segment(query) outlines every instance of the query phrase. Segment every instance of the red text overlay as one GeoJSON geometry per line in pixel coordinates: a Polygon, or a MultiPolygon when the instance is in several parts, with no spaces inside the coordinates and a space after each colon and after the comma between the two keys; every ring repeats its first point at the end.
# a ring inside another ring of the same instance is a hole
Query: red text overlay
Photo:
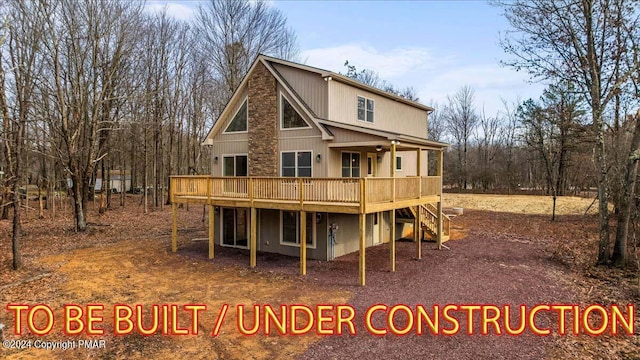
{"type": "Polygon", "coordinates": [[[214,308],[201,304],[134,305],[118,304],[108,307],[104,304],[64,305],[61,312],[56,312],[46,304],[8,304],[5,309],[13,320],[13,334],[18,335],[45,335],[55,331],[61,331],[68,335],[80,335],[97,336],[105,334],[105,314],[109,314],[110,330],[116,335],[140,334],[149,335],[218,336],[225,321],[234,324],[237,332],[247,336],[276,334],[281,335],[301,335],[311,333],[324,336],[355,335],[361,333],[383,336],[388,335],[402,336],[413,335],[519,335],[527,333],[543,336],[552,334],[627,335],[634,335],[635,308],[633,304],[625,306],[612,305],[608,306],[596,305],[583,306],[570,304],[543,304],[527,306],[476,304],[418,305],[411,306],[402,304],[391,305],[379,304],[363,309],[357,309],[348,304],[318,305],[312,306],[296,304],[275,306],[267,305],[237,305],[233,307],[227,304],[214,308]],[[210,330],[203,335],[203,327],[210,330]]]}

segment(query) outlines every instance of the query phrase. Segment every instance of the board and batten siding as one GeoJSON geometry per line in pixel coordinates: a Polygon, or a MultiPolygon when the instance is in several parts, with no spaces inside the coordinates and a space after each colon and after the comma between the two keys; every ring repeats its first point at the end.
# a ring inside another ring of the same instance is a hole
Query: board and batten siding
{"type": "MultiPolygon", "coordinates": [[[[395,156],[400,156],[402,159],[402,170],[396,170],[396,177],[417,176],[417,154],[415,150],[410,150],[408,151],[397,151],[395,156]]],[[[378,163],[378,177],[390,177],[390,165],[391,157],[389,152],[384,152],[380,155],[382,156],[382,161],[378,163]]],[[[428,151],[423,151],[421,155],[421,176],[428,176],[428,151]]]]}
{"type": "Polygon", "coordinates": [[[242,105],[248,94],[248,90],[246,86],[241,90],[240,96],[236,97],[235,101],[229,104],[229,111],[224,118],[217,119],[222,122],[218,132],[211,138],[213,142],[212,147],[212,151],[211,162],[212,160],[211,173],[212,176],[222,176],[223,155],[238,154],[248,154],[248,132],[236,133],[223,133],[236,113],[242,105]],[[214,161],[215,157],[218,157],[218,161],[214,161]]]}
{"type": "Polygon", "coordinates": [[[326,144],[322,139],[322,135],[320,131],[311,120],[306,117],[303,112],[292,99],[291,95],[287,94],[283,87],[279,85],[278,88],[279,99],[278,104],[279,124],[278,139],[279,150],[278,159],[278,175],[281,176],[282,159],[280,153],[290,151],[312,151],[312,177],[326,177],[325,154],[326,144]],[[288,101],[307,123],[311,127],[296,129],[282,129],[281,107],[280,94],[284,94],[288,101]],[[321,158],[320,162],[315,161],[317,154],[321,154],[321,158]]]}
{"type": "Polygon", "coordinates": [[[318,117],[327,119],[328,114],[328,83],[318,74],[284,65],[273,63],[272,64],[275,69],[286,81],[318,117]]]}
{"type": "MultiPolygon", "coordinates": [[[[259,209],[259,235],[258,250],[266,252],[275,253],[296,257],[300,255],[300,250],[298,246],[294,246],[281,243],[281,218],[280,211],[268,209],[259,209]]],[[[327,244],[328,236],[327,213],[319,213],[321,215],[315,225],[316,230],[315,239],[315,249],[307,245],[307,257],[310,259],[323,260],[327,260],[327,244]]]]}
{"type": "Polygon", "coordinates": [[[330,127],[330,130],[334,137],[332,141],[334,143],[343,143],[366,142],[380,142],[380,144],[387,143],[388,139],[382,137],[361,132],[348,130],[335,127],[330,127]]]}
{"type": "Polygon", "coordinates": [[[340,82],[335,80],[328,81],[329,95],[329,120],[386,131],[424,138],[426,139],[427,133],[427,112],[403,103],[340,82]],[[357,96],[362,96],[375,101],[374,110],[374,123],[365,122],[357,119],[357,96]]]}

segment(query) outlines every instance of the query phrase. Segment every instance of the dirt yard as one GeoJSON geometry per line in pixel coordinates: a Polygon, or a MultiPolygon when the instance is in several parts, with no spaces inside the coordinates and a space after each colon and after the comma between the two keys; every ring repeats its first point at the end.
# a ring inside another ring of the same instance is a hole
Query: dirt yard
{"type": "MultiPolygon", "coordinates": [[[[238,304],[351,304],[359,314],[374,304],[433,304],[464,303],[529,304],[547,303],[616,304],[637,303],[639,299],[633,291],[634,278],[627,273],[606,271],[588,266],[595,255],[595,217],[581,215],[589,204],[566,207],[558,222],[551,223],[547,215],[499,212],[511,208],[532,209],[550,198],[530,197],[516,198],[494,196],[489,205],[496,212],[472,210],[473,201],[480,207],[487,202],[485,196],[447,194],[448,207],[463,206],[466,214],[453,220],[453,239],[447,243],[452,250],[437,251],[433,243],[422,243],[423,260],[415,260],[415,243],[397,242],[397,272],[388,272],[388,247],[384,245],[367,249],[367,287],[357,287],[358,254],[351,254],[330,262],[309,261],[307,277],[298,276],[298,259],[270,254],[258,254],[256,271],[249,269],[247,251],[216,247],[216,260],[207,260],[207,243],[190,240],[207,236],[201,207],[179,210],[180,248],[177,255],[170,252],[170,212],[168,208],[144,215],[139,207],[130,204],[124,211],[117,207],[100,216],[92,209],[89,220],[93,224],[87,233],[77,235],[66,218],[36,220],[31,213],[24,224],[23,250],[25,266],[18,272],[10,270],[10,222],[0,221],[0,323],[5,323],[4,339],[15,339],[12,319],[4,308],[8,303],[48,304],[59,318],[63,304],[103,303],[109,309],[116,304],[207,304],[208,310],[199,318],[199,336],[131,335],[113,336],[112,314],[105,311],[104,322],[106,349],[63,351],[0,349],[0,357],[9,359],[72,358],[135,359],[152,358],[273,359],[327,359],[353,357],[484,359],[639,359],[640,341],[639,336],[613,337],[469,336],[373,336],[361,331],[355,336],[243,336],[237,332],[233,311],[225,320],[219,336],[211,337],[218,309],[226,303],[233,307],[238,304]]],[[[49,341],[75,339],[62,333],[60,325],[56,323],[53,331],[43,338],[49,341]]],[[[180,325],[186,328],[188,319],[181,318],[180,325]]],[[[33,335],[21,339],[39,339],[33,335]]]]}

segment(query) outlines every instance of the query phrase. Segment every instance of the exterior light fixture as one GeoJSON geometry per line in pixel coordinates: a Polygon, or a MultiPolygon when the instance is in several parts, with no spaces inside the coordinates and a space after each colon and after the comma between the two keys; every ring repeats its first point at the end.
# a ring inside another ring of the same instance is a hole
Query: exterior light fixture
{"type": "Polygon", "coordinates": [[[380,152],[381,150],[382,152],[382,146],[381,145],[377,145],[376,147],[376,151],[380,152]]]}
{"type": "Polygon", "coordinates": [[[316,157],[316,162],[320,162],[321,160],[321,154],[317,154],[316,157]]]}

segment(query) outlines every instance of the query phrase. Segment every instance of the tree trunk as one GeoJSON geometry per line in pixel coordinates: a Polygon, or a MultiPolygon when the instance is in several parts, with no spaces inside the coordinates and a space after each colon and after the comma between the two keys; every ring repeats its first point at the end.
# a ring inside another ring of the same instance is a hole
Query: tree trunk
{"type": "Polygon", "coordinates": [[[633,135],[630,146],[630,152],[628,157],[625,177],[621,197],[620,205],[620,210],[617,215],[617,221],[616,234],[612,259],[613,263],[618,267],[622,267],[626,266],[628,259],[627,243],[628,237],[628,231],[631,214],[632,205],[635,192],[636,179],[638,170],[638,160],[640,160],[640,109],[635,118],[635,126],[633,135]]]}
{"type": "MultiPolygon", "coordinates": [[[[12,186],[13,196],[13,218],[12,241],[13,269],[18,270],[22,265],[22,260],[20,250],[20,239],[21,235],[20,216],[21,199],[18,190],[18,183],[19,182],[15,181],[12,186]]],[[[17,162],[21,160],[16,159],[17,162]]]]}
{"type": "Polygon", "coordinates": [[[87,196],[83,196],[82,185],[79,183],[83,180],[80,177],[73,175],[72,177],[73,185],[72,190],[73,194],[76,231],[81,232],[85,231],[87,226],[86,222],[85,211],[85,207],[86,201],[82,200],[87,196]]]}

